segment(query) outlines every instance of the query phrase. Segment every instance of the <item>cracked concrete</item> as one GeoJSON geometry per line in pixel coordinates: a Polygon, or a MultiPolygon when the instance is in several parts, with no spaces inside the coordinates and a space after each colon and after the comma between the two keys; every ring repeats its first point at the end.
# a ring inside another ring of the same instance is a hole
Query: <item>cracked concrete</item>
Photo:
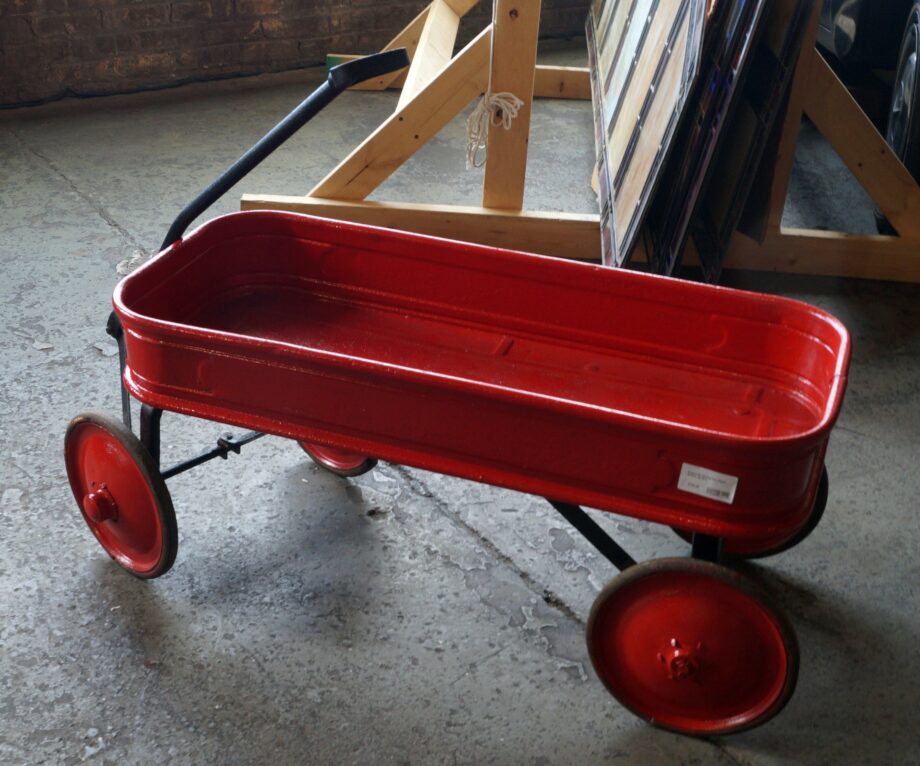
{"type": "MultiPolygon", "coordinates": [[[[300,73],[6,113],[0,116],[0,246],[6,279],[0,281],[2,486],[0,517],[0,762],[14,764],[257,763],[478,764],[608,763],[655,764],[920,763],[913,723],[920,703],[918,521],[920,303],[916,286],[742,274],[728,276],[738,286],[797,297],[831,310],[848,324],[855,341],[851,389],[828,455],[832,495],[825,519],[812,537],[786,554],[741,568],[770,589],[796,626],[802,649],[802,671],[797,693],[781,716],[757,731],[716,741],[692,740],[656,730],[634,718],[606,693],[591,669],[583,639],[584,619],[596,593],[615,573],[542,499],[389,464],[347,482],[318,470],[293,443],[271,437],[170,482],[180,528],[180,557],[166,578],[143,584],[117,569],[82,525],[64,475],[60,444],[69,418],[87,409],[118,413],[115,348],[103,330],[115,281],[153,253],[177,211],[312,88],[317,73],[300,73]]],[[[344,95],[205,216],[233,211],[241,191],[304,192],[394,107],[394,93],[344,95]]],[[[587,183],[593,154],[590,106],[583,103],[546,101],[534,108],[526,206],[589,213],[596,205],[587,183]]],[[[872,208],[814,132],[805,128],[786,217],[795,222],[869,230],[872,208]]],[[[457,119],[373,195],[380,199],[477,204],[482,171],[464,171],[465,125],[457,119]]],[[[686,546],[668,529],[634,519],[595,514],[637,559],[686,554],[686,546]]],[[[181,459],[213,440],[221,427],[167,414],[163,422],[163,462],[181,459]]]]}
{"type": "Polygon", "coordinates": [[[109,226],[121,235],[125,242],[147,256],[151,255],[155,248],[149,251],[144,249],[131,233],[114,218],[93,195],[86,190],[81,188],[74,180],[66,175],[53,161],[34,146],[27,143],[16,129],[10,131],[10,133],[24,151],[30,153],[61,179],[67,186],[71,190],[87,203],[100,218],[109,226]]]}

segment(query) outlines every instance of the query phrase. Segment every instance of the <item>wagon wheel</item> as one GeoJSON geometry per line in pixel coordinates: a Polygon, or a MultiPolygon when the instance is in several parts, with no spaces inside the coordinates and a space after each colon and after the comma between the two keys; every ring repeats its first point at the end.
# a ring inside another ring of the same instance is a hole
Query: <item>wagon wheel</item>
{"type": "Polygon", "coordinates": [[[157,577],[169,570],[175,559],[178,541],[175,513],[167,487],[149,452],[135,435],[118,420],[96,413],[84,413],[73,419],[66,432],[64,449],[67,474],[75,499],[88,526],[107,553],[121,566],[135,576],[145,579],[157,577]]]}
{"type": "Polygon", "coordinates": [[[343,477],[355,477],[368,472],[377,465],[377,460],[366,455],[350,451],[307,442],[299,442],[300,446],[316,464],[336,475],[343,477]]]}
{"type": "MultiPolygon", "coordinates": [[[[813,507],[804,525],[791,537],[772,537],[750,540],[725,540],[723,550],[724,557],[738,559],[754,559],[763,558],[779,554],[797,545],[810,535],[819,524],[824,514],[829,494],[829,480],[827,470],[823,467],[813,507]]],[[[676,534],[689,543],[692,542],[692,533],[682,529],[673,528],[676,534]]]]}
{"type": "Polygon", "coordinates": [[[796,636],[785,618],[760,595],[751,581],[720,565],[698,560],[674,558],[647,562],[630,568],[610,582],[595,600],[587,626],[587,644],[594,668],[609,691],[630,711],[656,725],[680,733],[700,736],[727,734],[759,726],[777,714],[791,697],[796,684],[799,660],[796,636]]]}

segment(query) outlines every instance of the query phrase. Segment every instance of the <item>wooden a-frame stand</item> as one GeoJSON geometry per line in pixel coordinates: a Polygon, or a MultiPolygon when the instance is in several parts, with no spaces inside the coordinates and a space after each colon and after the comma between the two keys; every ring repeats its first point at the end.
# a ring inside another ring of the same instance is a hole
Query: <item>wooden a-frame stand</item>
{"type": "Polygon", "coordinates": [[[451,57],[461,17],[477,4],[478,0],[435,0],[384,48],[407,47],[412,60],[409,69],[364,85],[375,89],[403,85],[396,111],[305,197],[244,194],[241,208],[290,210],[510,248],[584,259],[598,258],[600,241],[598,216],[522,211],[532,96],[591,99],[588,69],[535,66],[541,0],[495,0],[494,20],[455,56],[451,57]],[[487,91],[513,93],[525,102],[508,130],[492,128],[488,135],[481,207],[466,206],[369,202],[365,198],[472,101],[487,91]]]}
{"type": "MultiPolygon", "coordinates": [[[[244,194],[240,208],[287,210],[425,233],[484,244],[586,260],[600,259],[599,216],[522,210],[532,97],[591,99],[588,69],[535,66],[541,0],[495,0],[494,20],[454,57],[452,53],[460,20],[479,0],[434,0],[384,48],[407,47],[412,58],[410,68],[362,85],[363,89],[403,88],[395,112],[306,196],[244,194]],[[525,102],[508,130],[494,128],[488,132],[482,206],[369,202],[365,198],[472,101],[486,92],[512,92],[525,102]]],[[[761,241],[735,232],[724,265],[728,268],[920,282],[920,188],[815,48],[820,6],[817,2],[796,68],[775,156],[764,158],[761,179],[769,186],[761,241]],[[782,216],[802,115],[807,114],[901,236],[891,237],[782,227],[782,216]]],[[[696,259],[690,244],[687,261],[696,259]]]]}

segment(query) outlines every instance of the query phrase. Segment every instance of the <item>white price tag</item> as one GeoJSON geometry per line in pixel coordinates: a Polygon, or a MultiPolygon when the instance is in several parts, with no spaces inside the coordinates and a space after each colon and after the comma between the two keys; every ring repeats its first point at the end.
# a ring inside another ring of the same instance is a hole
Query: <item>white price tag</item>
{"type": "Polygon", "coordinates": [[[690,464],[684,463],[681,469],[677,489],[690,493],[729,504],[733,503],[738,483],[738,477],[721,473],[690,464]]]}

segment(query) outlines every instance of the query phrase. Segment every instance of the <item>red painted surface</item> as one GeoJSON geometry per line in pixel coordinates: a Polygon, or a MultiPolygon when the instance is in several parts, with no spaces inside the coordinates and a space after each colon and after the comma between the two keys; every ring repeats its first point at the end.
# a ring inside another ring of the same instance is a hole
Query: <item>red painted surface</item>
{"type": "Polygon", "coordinates": [[[136,458],[118,437],[99,423],[84,419],[69,430],[65,444],[65,457],[68,477],[75,497],[89,528],[103,547],[121,566],[141,577],[155,571],[162,565],[167,537],[157,505],[157,499],[136,458]]]}
{"type": "Polygon", "coordinates": [[[850,342],[843,324],[819,309],[790,300],[286,213],[252,212],[216,218],[159,255],[117,286],[114,302],[126,332],[128,356],[125,384],[137,399],[162,408],[720,536],[761,538],[795,532],[809,517],[827,442],[844,393],[850,342]],[[677,479],[684,462],[740,478],[732,505],[677,490],[677,479]]]}
{"type": "Polygon", "coordinates": [[[377,460],[367,455],[324,445],[301,442],[301,446],[314,462],[327,470],[344,477],[359,476],[373,469],[377,465],[377,460]]]}
{"type": "Polygon", "coordinates": [[[785,703],[794,687],[797,674],[796,644],[784,624],[764,602],[693,561],[679,560],[672,570],[667,568],[668,560],[658,560],[616,577],[596,602],[589,621],[588,644],[595,670],[612,694],[635,713],[664,727],[690,734],[724,734],[758,725],[774,715],[785,703]]]}

